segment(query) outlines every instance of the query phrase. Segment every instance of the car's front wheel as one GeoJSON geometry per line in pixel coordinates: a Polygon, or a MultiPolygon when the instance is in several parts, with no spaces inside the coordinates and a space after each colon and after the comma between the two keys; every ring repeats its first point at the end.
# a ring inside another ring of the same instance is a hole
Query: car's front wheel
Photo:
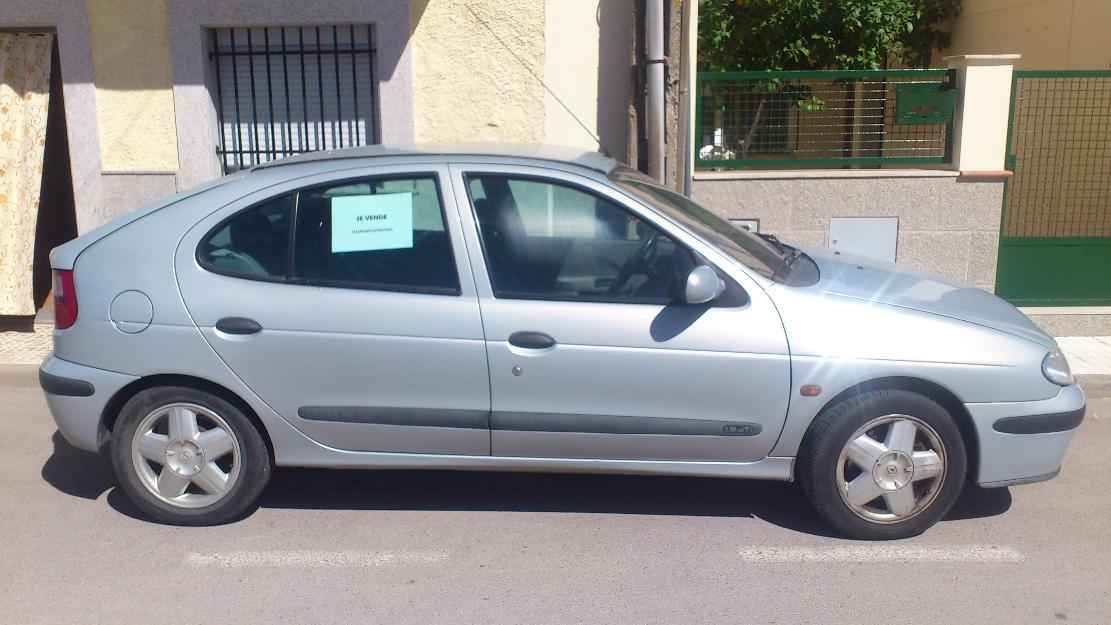
{"type": "Polygon", "coordinates": [[[851,537],[876,540],[904,538],[920,534],[941,519],[957,499],[965,478],[966,454],[960,432],[952,418],[942,406],[920,394],[897,390],[884,390],[865,393],[848,399],[826,410],[812,425],[800,451],[798,476],[804,491],[815,510],[837,530],[851,537]]]}
{"type": "Polygon", "coordinates": [[[216,395],[188,387],[158,387],[139,392],[124,405],[114,427],[111,452],[114,469],[122,489],[143,512],[162,522],[180,525],[212,525],[234,520],[253,506],[270,478],[271,462],[267,447],[258,430],[239,409],[216,395]]]}

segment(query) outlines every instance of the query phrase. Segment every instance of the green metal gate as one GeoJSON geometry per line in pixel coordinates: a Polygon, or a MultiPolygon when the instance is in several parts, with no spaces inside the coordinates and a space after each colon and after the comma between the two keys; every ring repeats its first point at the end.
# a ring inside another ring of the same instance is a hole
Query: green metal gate
{"type": "Polygon", "coordinates": [[[1014,73],[1008,143],[1008,168],[1015,174],[1005,185],[996,292],[1016,305],[1111,305],[1111,71],[1075,71],[1018,71],[1014,73]]]}

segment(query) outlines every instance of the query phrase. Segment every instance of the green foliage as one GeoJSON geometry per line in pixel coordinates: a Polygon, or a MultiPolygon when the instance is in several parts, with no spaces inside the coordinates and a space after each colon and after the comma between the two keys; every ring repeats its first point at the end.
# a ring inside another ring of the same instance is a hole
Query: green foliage
{"type": "Polygon", "coordinates": [[[960,14],[960,0],[699,0],[699,69],[703,71],[837,69],[881,69],[888,63],[913,67],[928,67],[934,50],[949,46],[949,34],[938,29],[941,23],[960,14]]]}

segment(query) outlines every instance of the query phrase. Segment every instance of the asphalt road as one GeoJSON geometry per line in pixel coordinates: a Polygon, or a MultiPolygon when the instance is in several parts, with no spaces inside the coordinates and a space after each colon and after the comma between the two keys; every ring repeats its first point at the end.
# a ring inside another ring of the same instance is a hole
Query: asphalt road
{"type": "Polygon", "coordinates": [[[1094,399],[1057,480],[996,491],[968,488],[951,515],[922,537],[897,543],[862,543],[832,537],[792,484],[680,478],[425,472],[349,472],[278,469],[258,511],[238,524],[192,529],[161,526],[144,520],[115,487],[107,456],[76,451],[56,433],[31,367],[0,369],[0,623],[586,623],[1111,623],[1111,399],[1094,399]]]}

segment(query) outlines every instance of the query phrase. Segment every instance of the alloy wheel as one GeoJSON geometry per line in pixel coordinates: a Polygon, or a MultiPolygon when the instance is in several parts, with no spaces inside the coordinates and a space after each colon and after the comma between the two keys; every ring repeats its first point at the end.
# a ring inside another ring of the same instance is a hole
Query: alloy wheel
{"type": "Polygon", "coordinates": [[[216,503],[231,491],[239,477],[241,465],[241,448],[233,430],[221,416],[203,406],[187,403],[175,403],[160,407],[146,415],[139,423],[131,446],[132,463],[141,482],[152,495],[165,503],[182,508],[202,508],[216,503]]]}
{"type": "Polygon", "coordinates": [[[906,415],[887,415],[869,421],[851,436],[841,452],[837,467],[837,485],[843,501],[857,516],[874,523],[898,523],[913,517],[927,508],[935,499],[944,481],[946,470],[946,451],[937,432],[922,420],[906,415]]]}

